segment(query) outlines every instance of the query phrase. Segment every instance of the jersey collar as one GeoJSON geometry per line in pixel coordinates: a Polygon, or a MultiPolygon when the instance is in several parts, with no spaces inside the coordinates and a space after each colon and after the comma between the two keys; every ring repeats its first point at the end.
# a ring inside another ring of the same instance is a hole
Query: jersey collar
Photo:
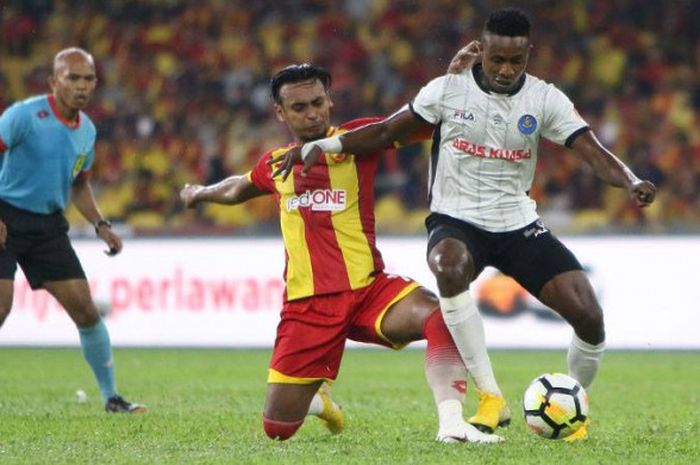
{"type": "Polygon", "coordinates": [[[60,122],[66,126],[71,129],[76,129],[80,127],[81,120],[80,115],[80,110],[78,114],[76,121],[70,121],[66,119],[61,115],[56,103],[55,98],[53,94],[48,94],[48,99],[50,107],[54,115],[60,122]]]}
{"type": "MultiPolygon", "coordinates": [[[[473,77],[476,83],[480,89],[484,92],[488,94],[497,94],[487,87],[482,83],[481,76],[483,73],[483,69],[481,63],[477,63],[472,67],[472,71],[473,77]]],[[[521,77],[518,82],[518,85],[514,89],[514,90],[506,94],[499,94],[504,95],[512,96],[516,94],[521,90],[525,83],[526,77],[526,73],[523,73],[521,77]]]]}

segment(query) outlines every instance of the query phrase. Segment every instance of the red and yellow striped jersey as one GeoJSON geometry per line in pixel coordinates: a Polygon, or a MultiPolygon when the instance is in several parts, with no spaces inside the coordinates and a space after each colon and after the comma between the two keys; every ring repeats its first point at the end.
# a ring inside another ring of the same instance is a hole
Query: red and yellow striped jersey
{"type": "MultiPolygon", "coordinates": [[[[374,154],[357,157],[351,154],[325,154],[304,178],[300,175],[302,164],[296,164],[285,182],[279,176],[273,179],[271,175],[275,168],[266,164],[268,160],[283,153],[294,145],[290,145],[265,153],[248,176],[251,182],[260,189],[274,194],[279,203],[281,228],[286,252],[285,280],[286,284],[285,300],[294,300],[311,296],[357,289],[369,285],[373,280],[375,274],[384,268],[382,258],[375,244],[374,201],[374,180],[381,151],[374,154]]],[[[362,118],[329,129],[327,136],[336,135],[381,120],[381,118],[362,118]]]]}

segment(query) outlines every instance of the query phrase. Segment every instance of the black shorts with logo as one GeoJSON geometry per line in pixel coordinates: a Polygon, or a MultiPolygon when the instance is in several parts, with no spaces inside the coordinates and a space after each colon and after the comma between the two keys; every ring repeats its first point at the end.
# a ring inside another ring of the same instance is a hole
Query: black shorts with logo
{"type": "Polygon", "coordinates": [[[61,212],[45,215],[35,213],[20,209],[0,200],[0,218],[7,226],[7,237],[4,250],[0,250],[0,279],[14,279],[17,263],[21,267],[32,289],[42,288],[44,282],[72,279],[86,279],[83,269],[67,235],[69,225],[61,212]]]}
{"type": "Polygon", "coordinates": [[[505,274],[510,276],[533,295],[537,297],[545,284],[555,276],[567,271],[582,270],[582,266],[570,250],[565,246],[538,220],[522,228],[512,231],[496,233],[487,231],[470,224],[443,214],[431,213],[425,221],[429,233],[428,254],[438,242],[447,237],[458,239],[464,243],[474,260],[476,277],[487,266],[493,266],[505,274]]]}

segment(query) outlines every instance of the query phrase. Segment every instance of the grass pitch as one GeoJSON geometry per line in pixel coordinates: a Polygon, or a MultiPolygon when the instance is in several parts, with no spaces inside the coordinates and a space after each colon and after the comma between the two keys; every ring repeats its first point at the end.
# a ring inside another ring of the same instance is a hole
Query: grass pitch
{"type": "MultiPolygon", "coordinates": [[[[440,444],[433,442],[437,422],[432,397],[423,377],[423,350],[408,350],[397,353],[380,350],[351,350],[346,353],[334,396],[346,412],[347,429],[342,435],[330,436],[316,419],[311,417],[291,440],[280,443],[266,439],[260,424],[269,350],[115,350],[119,391],[128,399],[147,404],[151,411],[143,415],[109,415],[103,412],[98,391],[78,349],[0,349],[0,465],[15,464],[452,464],[506,465],[511,464],[700,464],[700,389],[700,352],[608,352],[591,396],[591,437],[587,442],[572,444],[541,439],[527,431],[520,410],[521,395],[532,377],[547,371],[565,371],[565,351],[494,351],[491,358],[515,416],[510,427],[499,431],[508,441],[498,445],[440,444]],[[75,390],[87,391],[88,401],[79,404],[75,390]]],[[[475,396],[471,387],[466,412],[473,412],[475,396]]]]}

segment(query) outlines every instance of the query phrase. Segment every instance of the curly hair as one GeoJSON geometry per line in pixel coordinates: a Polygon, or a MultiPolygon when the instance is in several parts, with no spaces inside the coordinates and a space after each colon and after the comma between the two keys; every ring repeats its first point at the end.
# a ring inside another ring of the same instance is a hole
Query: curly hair
{"type": "Polygon", "coordinates": [[[522,10],[515,8],[505,8],[492,12],[489,16],[485,24],[484,30],[497,35],[515,37],[524,36],[529,37],[531,25],[529,18],[522,10]]]}

